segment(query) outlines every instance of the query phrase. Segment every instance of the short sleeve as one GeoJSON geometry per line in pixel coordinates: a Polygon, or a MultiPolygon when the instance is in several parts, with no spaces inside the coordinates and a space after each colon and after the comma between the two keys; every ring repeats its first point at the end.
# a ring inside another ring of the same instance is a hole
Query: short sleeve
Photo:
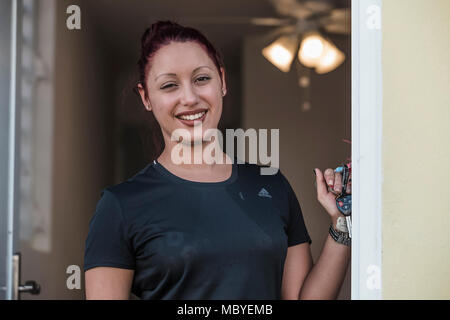
{"type": "Polygon", "coordinates": [[[96,206],[95,212],[90,222],[88,235],[85,242],[84,265],[84,271],[96,267],[104,266],[107,267],[115,267],[129,269],[134,269],[135,263],[134,255],[126,233],[126,225],[123,216],[120,204],[112,192],[103,189],[101,193],[101,197],[96,206]]]}
{"type": "Polygon", "coordinates": [[[280,175],[287,192],[288,203],[289,211],[289,220],[287,229],[288,241],[288,246],[292,246],[306,242],[312,243],[312,241],[307,230],[306,226],[304,222],[303,216],[300,205],[294,191],[288,181],[280,171],[280,175]]]}

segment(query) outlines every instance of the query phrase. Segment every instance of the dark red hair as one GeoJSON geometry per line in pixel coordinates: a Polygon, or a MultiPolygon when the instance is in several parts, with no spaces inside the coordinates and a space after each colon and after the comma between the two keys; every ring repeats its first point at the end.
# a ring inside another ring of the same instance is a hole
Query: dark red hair
{"type": "MultiPolygon", "coordinates": [[[[145,95],[148,99],[148,89],[146,83],[148,72],[151,66],[151,59],[160,48],[173,42],[185,42],[192,41],[197,43],[204,49],[215,65],[222,82],[222,73],[221,68],[225,68],[222,58],[220,54],[203,34],[196,29],[182,26],[177,23],[168,20],[156,22],[146,29],[141,39],[141,53],[139,61],[138,59],[139,82],[144,89],[145,95]]],[[[161,129],[152,112],[150,112],[150,128],[153,144],[152,152],[153,156],[151,158],[155,159],[160,155],[164,148],[164,140],[162,136],[161,129]]]]}

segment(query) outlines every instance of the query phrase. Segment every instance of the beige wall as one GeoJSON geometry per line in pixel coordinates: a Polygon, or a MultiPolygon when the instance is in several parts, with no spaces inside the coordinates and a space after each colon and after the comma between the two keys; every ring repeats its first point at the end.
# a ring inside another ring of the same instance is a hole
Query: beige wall
{"type": "Polygon", "coordinates": [[[396,0],[383,2],[383,110],[383,169],[384,173],[382,230],[383,246],[382,255],[383,299],[450,299],[450,128],[450,58],[450,0],[396,0]]]}
{"type": "MultiPolygon", "coordinates": [[[[303,112],[301,107],[302,95],[294,64],[289,74],[283,73],[270,64],[260,53],[264,45],[256,37],[245,37],[243,51],[243,128],[280,129],[280,167],[295,191],[302,209],[306,225],[312,239],[312,252],[314,261],[317,261],[327,236],[330,223],[329,216],[316,199],[313,171],[316,167],[321,169],[334,168],[347,158],[351,152],[351,147],[340,139],[351,139],[351,127],[350,50],[350,39],[336,39],[336,45],[348,55],[345,63],[333,72],[323,75],[312,74],[310,95],[312,106],[309,111],[303,112]]],[[[338,299],[350,299],[350,264],[338,299]]]]}

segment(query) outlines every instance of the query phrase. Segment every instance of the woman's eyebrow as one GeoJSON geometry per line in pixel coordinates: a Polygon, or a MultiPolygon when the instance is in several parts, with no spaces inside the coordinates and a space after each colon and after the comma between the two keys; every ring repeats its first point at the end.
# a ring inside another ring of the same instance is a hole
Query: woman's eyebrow
{"type": "Polygon", "coordinates": [[[161,74],[155,77],[155,81],[160,77],[165,75],[172,76],[176,76],[176,74],[172,73],[165,73],[161,74]]]}
{"type": "Polygon", "coordinates": [[[210,67],[205,65],[206,66],[201,66],[196,68],[196,69],[193,70],[193,74],[194,73],[198,70],[202,68],[208,68],[212,70],[214,70],[210,67]]]}
{"type": "MultiPolygon", "coordinates": [[[[176,76],[176,74],[172,73],[164,73],[162,74],[161,74],[157,76],[156,75],[155,81],[160,77],[165,75],[172,76],[176,76]]],[[[212,70],[214,70],[210,67],[205,65],[206,66],[200,66],[195,69],[194,69],[192,73],[194,73],[200,69],[203,68],[208,68],[212,70]]]]}

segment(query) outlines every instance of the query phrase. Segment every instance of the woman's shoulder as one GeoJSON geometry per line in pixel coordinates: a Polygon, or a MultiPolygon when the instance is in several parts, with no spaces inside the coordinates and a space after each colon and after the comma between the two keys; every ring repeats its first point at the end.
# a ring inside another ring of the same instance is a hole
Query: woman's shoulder
{"type": "Polygon", "coordinates": [[[136,173],[125,180],[122,181],[115,184],[108,185],[101,190],[101,194],[105,191],[109,192],[117,198],[120,202],[140,195],[146,192],[148,192],[154,189],[154,185],[160,182],[157,175],[153,172],[152,168],[152,164],[150,163],[136,173]]]}

